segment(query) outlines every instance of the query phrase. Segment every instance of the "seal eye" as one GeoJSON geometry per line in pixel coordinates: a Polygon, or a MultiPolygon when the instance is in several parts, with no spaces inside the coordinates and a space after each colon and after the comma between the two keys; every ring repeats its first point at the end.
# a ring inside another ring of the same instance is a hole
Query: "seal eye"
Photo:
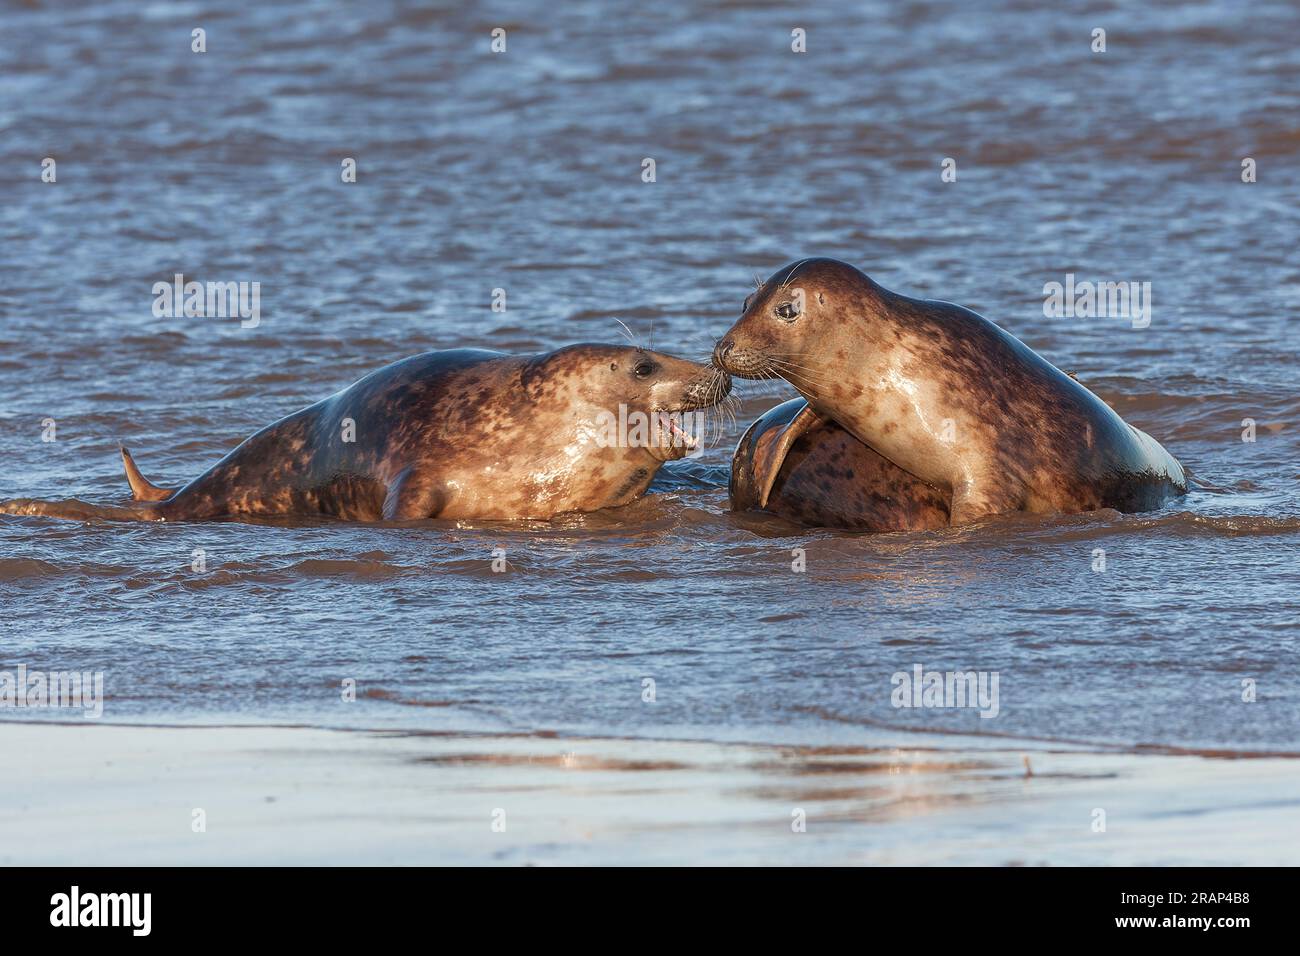
{"type": "Polygon", "coordinates": [[[792,301],[784,303],[777,307],[775,311],[777,316],[788,321],[790,321],[798,317],[801,313],[798,306],[792,301]]]}
{"type": "Polygon", "coordinates": [[[634,372],[637,377],[643,378],[647,377],[653,373],[655,369],[654,363],[647,360],[641,360],[634,368],[634,372]]]}

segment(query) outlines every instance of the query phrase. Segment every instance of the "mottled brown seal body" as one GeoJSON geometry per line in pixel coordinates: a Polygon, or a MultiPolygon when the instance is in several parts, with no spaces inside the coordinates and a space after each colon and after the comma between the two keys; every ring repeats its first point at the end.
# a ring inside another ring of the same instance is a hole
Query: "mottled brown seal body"
{"type": "Polygon", "coordinates": [[[791,423],[792,434],[820,420],[832,420],[891,462],[949,495],[952,525],[1006,512],[1081,512],[1107,507],[1128,512],[1150,510],[1187,489],[1183,467],[1151,437],[1128,425],[1098,397],[981,315],[951,303],[910,298],[888,291],[850,265],[831,259],[807,259],[782,268],[746,301],[742,316],[715,348],[714,364],[734,375],[747,378],[783,377],[809,401],[808,415],[791,423]]]}
{"type": "Polygon", "coordinates": [[[804,399],[794,399],[770,409],[751,425],[739,442],[733,458],[729,489],[731,506],[734,511],[763,510],[803,525],[880,532],[935,529],[949,525],[948,496],[880,456],[833,421],[816,423],[798,435],[784,449],[781,441],[791,423],[808,407],[804,399]],[[770,489],[764,502],[764,489],[770,489]]]}
{"type": "MultiPolygon", "coordinates": [[[[474,349],[426,352],[382,368],[333,396],[286,417],[251,436],[218,463],[174,493],[147,483],[124,449],[127,474],[137,499],[126,507],[103,509],[99,516],[193,521],[238,516],[323,515],[355,520],[408,520],[434,517],[488,519],[541,518],[626,504],[643,493],[664,461],[688,455],[690,447],[676,423],[680,413],[711,406],[727,395],[731,381],[717,370],[660,353],[609,345],[576,345],[539,355],[519,356],[474,349]],[[625,418],[642,415],[649,426],[626,442],[607,423],[621,412],[625,418]]],[[[83,503],[18,501],[0,505],[8,513],[88,517],[83,503]]]]}

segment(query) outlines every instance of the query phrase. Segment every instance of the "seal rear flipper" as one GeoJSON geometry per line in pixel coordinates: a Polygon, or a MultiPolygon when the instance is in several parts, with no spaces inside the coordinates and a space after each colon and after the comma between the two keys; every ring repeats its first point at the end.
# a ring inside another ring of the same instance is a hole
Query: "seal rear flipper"
{"type": "Polygon", "coordinates": [[[153,504],[145,504],[121,506],[98,505],[76,499],[68,499],[61,501],[47,501],[23,498],[0,502],[0,513],[21,516],[39,516],[81,521],[104,520],[165,520],[164,516],[155,512],[153,504]]]}
{"type": "Polygon", "coordinates": [[[1144,453],[1152,471],[1168,480],[1172,487],[1173,493],[1180,495],[1187,493],[1189,476],[1181,463],[1156,440],[1140,429],[1129,425],[1144,453]]]}
{"type": "Polygon", "coordinates": [[[382,510],[384,520],[416,520],[435,517],[445,509],[447,501],[447,493],[441,482],[416,472],[411,465],[404,469],[389,483],[382,510]]]}
{"type": "Polygon", "coordinates": [[[139,501],[164,501],[176,493],[173,489],[166,489],[155,485],[147,480],[141,473],[135,463],[128,449],[123,445],[119,445],[125,469],[128,482],[132,490],[134,498],[139,501]]]}
{"type": "Polygon", "coordinates": [[[752,469],[758,492],[758,508],[766,508],[773,486],[789,451],[800,436],[822,424],[822,418],[806,404],[791,421],[783,427],[759,436],[753,454],[752,469]]]}

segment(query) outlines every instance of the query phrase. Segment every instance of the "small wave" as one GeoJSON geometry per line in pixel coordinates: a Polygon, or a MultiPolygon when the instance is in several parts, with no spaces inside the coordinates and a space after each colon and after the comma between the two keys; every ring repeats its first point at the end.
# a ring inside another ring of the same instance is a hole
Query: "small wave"
{"type": "Polygon", "coordinates": [[[1122,753],[1135,755],[1190,756],[1218,759],[1300,759],[1300,751],[1275,749],[1248,749],[1233,747],[1202,747],[1135,741],[1129,742],[983,730],[974,731],[951,727],[907,726],[859,716],[852,717],[832,712],[822,707],[798,706],[794,710],[834,722],[858,726],[868,726],[895,733],[925,737],[1006,741],[1012,745],[1019,742],[1071,747],[1106,753],[1122,753]]]}
{"type": "Polygon", "coordinates": [[[379,688],[369,688],[360,692],[358,696],[364,699],[382,701],[405,706],[431,708],[443,708],[455,706],[456,702],[445,700],[422,700],[403,697],[393,692],[379,688]]]}
{"type": "Polygon", "coordinates": [[[0,581],[10,581],[37,578],[49,578],[61,576],[66,573],[61,567],[50,562],[38,559],[22,558],[0,558],[0,581]]]}
{"type": "Polygon", "coordinates": [[[1124,519],[1123,525],[1127,528],[1153,528],[1166,529],[1181,533],[1230,537],[1264,535],[1282,535],[1300,532],[1300,516],[1272,516],[1254,515],[1232,516],[1204,516],[1185,511],[1156,517],[1130,516],[1124,519]]]}
{"type": "Polygon", "coordinates": [[[1124,514],[1111,508],[1089,513],[1042,515],[1023,513],[998,517],[977,524],[925,533],[909,532],[902,535],[864,535],[867,540],[883,542],[889,539],[925,540],[937,547],[979,535],[997,535],[1009,533],[1046,544],[1103,538],[1113,535],[1146,531],[1169,533],[1181,536],[1199,536],[1222,537],[1288,535],[1300,532],[1300,516],[1291,514],[1279,515],[1242,514],[1238,515],[1203,515],[1186,510],[1164,513],[1124,514]]]}
{"type": "Polygon", "coordinates": [[[304,576],[315,577],[343,577],[359,580],[371,580],[389,578],[401,574],[405,569],[382,561],[369,560],[313,558],[301,561],[291,566],[288,570],[304,576]]]}

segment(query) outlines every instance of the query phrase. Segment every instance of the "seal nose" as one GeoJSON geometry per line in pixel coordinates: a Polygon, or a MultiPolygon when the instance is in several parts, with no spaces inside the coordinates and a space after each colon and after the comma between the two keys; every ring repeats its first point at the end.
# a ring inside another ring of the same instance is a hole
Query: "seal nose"
{"type": "Polygon", "coordinates": [[[713,353],[712,361],[714,365],[721,369],[725,369],[725,362],[734,348],[734,340],[728,337],[717,344],[713,353]]]}

